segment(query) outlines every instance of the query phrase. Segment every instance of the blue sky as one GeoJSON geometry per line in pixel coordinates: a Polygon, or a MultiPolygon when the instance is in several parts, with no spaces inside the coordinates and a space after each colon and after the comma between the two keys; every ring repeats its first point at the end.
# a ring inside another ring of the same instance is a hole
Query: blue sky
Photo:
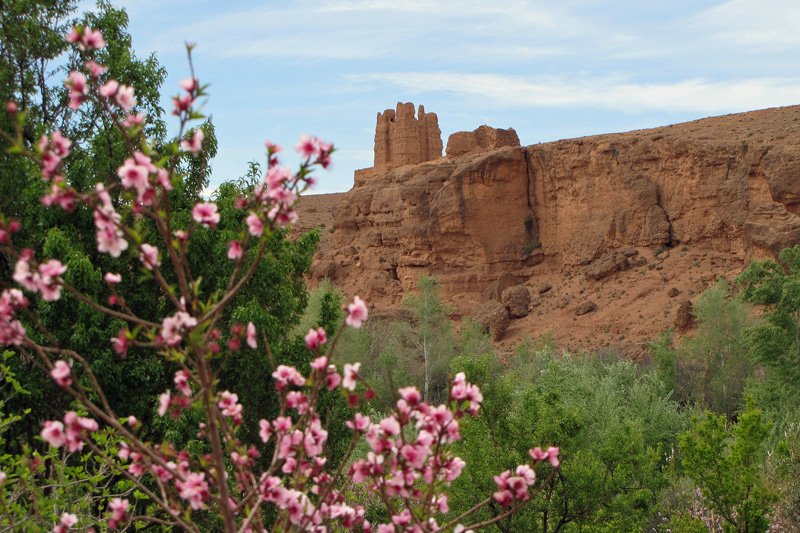
{"type": "Polygon", "coordinates": [[[248,161],[262,158],[265,138],[291,148],[301,133],[314,134],[337,145],[333,170],[321,174],[316,193],[349,190],[354,169],[371,166],[376,113],[408,100],[438,114],[445,144],[449,134],[483,125],[515,128],[523,144],[668,124],[713,115],[800,103],[800,0],[544,1],[502,0],[471,1],[311,0],[283,1],[127,0],[114,3],[127,8],[135,49],[140,56],[153,52],[168,70],[164,104],[169,109],[169,96],[178,92],[177,82],[188,75],[183,41],[195,42],[195,64],[200,81],[211,85],[208,107],[217,129],[220,150],[214,162],[213,183],[243,175],[248,161]]]}

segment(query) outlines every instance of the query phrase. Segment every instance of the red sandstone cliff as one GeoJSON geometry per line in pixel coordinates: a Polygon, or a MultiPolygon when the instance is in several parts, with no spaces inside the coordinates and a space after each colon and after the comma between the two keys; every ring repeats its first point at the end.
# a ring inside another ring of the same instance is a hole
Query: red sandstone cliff
{"type": "MultiPolygon", "coordinates": [[[[521,147],[502,130],[487,129],[451,137],[457,155],[387,169],[386,163],[358,172],[355,187],[331,203],[332,227],[316,259],[314,275],[328,277],[348,292],[357,292],[379,306],[397,304],[405,291],[414,288],[419,275],[433,275],[441,282],[445,297],[466,315],[486,298],[498,297],[507,284],[522,283],[535,295],[541,284],[564,286],[550,314],[575,321],[571,306],[591,298],[603,300],[603,289],[640,271],[659,279],[648,295],[666,283],[685,284],[687,297],[696,294],[717,274],[729,276],[750,259],[772,254],[800,239],[800,105],[712,118],[654,129],[582,138],[521,147]],[[672,259],[654,255],[663,248],[674,248],[672,259]],[[694,271],[698,280],[682,279],[694,271]],[[670,272],[669,262],[682,272],[670,272]]],[[[659,315],[652,329],[664,329],[672,318],[659,315]]],[[[602,318],[606,306],[600,305],[588,321],[602,318]]],[[[648,284],[638,277],[629,283],[648,284]]]]}

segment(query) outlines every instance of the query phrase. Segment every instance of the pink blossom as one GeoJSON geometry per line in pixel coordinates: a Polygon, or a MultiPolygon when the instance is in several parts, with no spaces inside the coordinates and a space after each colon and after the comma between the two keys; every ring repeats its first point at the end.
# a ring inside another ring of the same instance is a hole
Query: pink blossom
{"type": "Polygon", "coordinates": [[[122,356],[126,355],[130,344],[128,336],[128,329],[121,329],[118,334],[116,338],[111,338],[112,347],[117,354],[122,356]]]}
{"type": "Polygon", "coordinates": [[[115,80],[110,80],[97,90],[100,94],[100,95],[106,98],[109,98],[115,95],[119,87],[119,83],[115,80]]]}
{"type": "Polygon", "coordinates": [[[123,523],[128,520],[127,511],[129,507],[129,502],[127,499],[115,498],[108,503],[108,510],[110,511],[111,515],[108,521],[109,528],[114,529],[118,528],[123,523]]]}
{"type": "Polygon", "coordinates": [[[321,346],[327,343],[327,337],[324,328],[320,327],[315,330],[311,328],[305,337],[305,342],[307,347],[311,350],[315,350],[321,346]]]}
{"type": "Polygon", "coordinates": [[[22,325],[15,317],[16,308],[22,307],[9,301],[8,295],[10,291],[15,291],[19,292],[17,288],[9,290],[4,290],[0,296],[0,346],[7,345],[19,346],[23,341],[26,330],[22,325]]]}
{"type": "Polygon", "coordinates": [[[205,480],[205,473],[196,473],[192,472],[185,476],[185,481],[178,480],[175,484],[181,498],[188,501],[192,509],[196,510],[203,509],[210,496],[209,486],[205,480]]]}
{"type": "Polygon", "coordinates": [[[175,346],[181,343],[183,334],[197,325],[197,320],[193,317],[184,311],[179,311],[171,316],[163,319],[162,326],[160,334],[163,342],[169,346],[175,346]]]}
{"type": "Polygon", "coordinates": [[[204,226],[214,228],[216,227],[220,220],[220,215],[218,212],[216,203],[207,202],[202,203],[198,203],[193,207],[192,214],[193,219],[204,226]]]}
{"type": "Polygon", "coordinates": [[[185,90],[190,93],[195,91],[198,87],[198,80],[195,78],[187,78],[183,80],[178,84],[185,90]]]}
{"type": "Polygon", "coordinates": [[[539,447],[535,447],[529,451],[529,454],[534,461],[538,462],[548,460],[553,468],[557,468],[560,464],[559,454],[561,450],[557,447],[549,447],[545,452],[539,447]]]}
{"type": "Polygon", "coordinates": [[[263,222],[259,216],[254,213],[252,213],[246,218],[246,222],[248,227],[248,231],[251,235],[255,237],[259,237],[263,234],[264,230],[264,226],[263,222]]]}
{"type": "Polygon", "coordinates": [[[68,451],[72,453],[83,449],[84,443],[84,433],[97,431],[99,427],[96,421],[92,419],[78,416],[74,411],[68,411],[64,417],[64,426],[66,430],[65,441],[68,451]]]}
{"type": "Polygon", "coordinates": [[[327,369],[328,358],[325,356],[321,356],[316,358],[312,361],[310,365],[313,370],[321,371],[327,369]]]}
{"type": "Polygon", "coordinates": [[[268,420],[263,419],[262,418],[259,422],[260,431],[259,429],[259,436],[264,443],[268,442],[272,433],[272,429],[268,420]]]}
{"type": "MultiPolygon", "coordinates": [[[[379,425],[386,435],[393,436],[399,435],[401,428],[399,423],[395,417],[391,416],[383,419],[379,424],[379,425]]],[[[347,373],[347,370],[344,371],[347,373]]]]}
{"type": "Polygon", "coordinates": [[[159,416],[164,416],[167,412],[169,408],[171,401],[171,391],[166,391],[159,396],[159,404],[157,412],[159,416]]]}
{"type": "Polygon", "coordinates": [[[248,345],[251,349],[257,349],[257,334],[255,325],[251,322],[249,322],[246,328],[246,341],[248,345]]]}
{"type": "Polygon", "coordinates": [[[58,421],[45,421],[44,426],[40,434],[41,438],[47,442],[52,447],[58,448],[64,445],[66,438],[64,431],[64,425],[58,421]]]}
{"type": "Polygon", "coordinates": [[[306,413],[308,406],[308,400],[306,396],[302,393],[298,391],[289,391],[286,396],[286,404],[288,408],[296,409],[301,414],[306,413]]]}
{"type": "Polygon", "coordinates": [[[280,227],[286,227],[294,223],[299,219],[296,210],[288,208],[279,203],[273,207],[267,214],[268,219],[275,222],[280,227]]]}
{"type": "Polygon", "coordinates": [[[146,269],[152,270],[160,264],[158,249],[146,243],[140,246],[140,252],[139,259],[146,269]]]}
{"type": "Polygon", "coordinates": [[[531,486],[535,483],[536,477],[535,471],[531,467],[527,465],[519,465],[516,470],[516,475],[524,479],[527,485],[531,486]]]}
{"type": "Polygon", "coordinates": [[[97,78],[103,74],[108,70],[107,67],[94,61],[87,61],[84,66],[89,70],[90,74],[93,78],[97,78]]]}
{"type": "Polygon", "coordinates": [[[227,257],[232,260],[236,260],[240,259],[243,255],[243,249],[241,244],[237,241],[229,241],[228,248],[227,257]]]}
{"type": "Polygon", "coordinates": [[[187,371],[183,370],[178,370],[175,374],[173,380],[177,390],[182,394],[187,397],[191,397],[192,393],[191,389],[189,385],[189,379],[190,377],[187,371]]]}
{"type": "Polygon", "coordinates": [[[416,469],[422,469],[431,452],[430,448],[426,446],[413,444],[406,444],[401,448],[400,453],[403,458],[416,469]]]}
{"type": "Polygon", "coordinates": [[[356,328],[360,328],[363,322],[367,320],[368,316],[368,310],[363,300],[361,300],[359,296],[355,296],[353,302],[347,306],[348,314],[346,318],[346,323],[350,326],[356,328]]]}
{"type": "Polygon", "coordinates": [[[80,42],[81,36],[82,28],[74,27],[66,37],[67,42],[73,44],[80,42]]]}
{"type": "Polygon", "coordinates": [[[354,414],[354,419],[351,421],[347,421],[346,424],[349,428],[359,432],[363,432],[367,430],[371,425],[371,421],[369,417],[358,412],[354,414]]]}
{"type": "Polygon", "coordinates": [[[157,169],[151,165],[148,156],[143,156],[140,158],[130,158],[125,160],[122,166],[118,169],[117,173],[121,180],[123,186],[128,189],[136,189],[140,199],[143,197],[151,186],[149,180],[149,174],[157,169]]]}
{"type": "Polygon", "coordinates": [[[320,151],[319,142],[316,137],[310,137],[307,135],[303,134],[295,146],[295,151],[305,158],[311,158],[319,155],[320,151]]]}
{"type": "Polygon", "coordinates": [[[69,75],[65,85],[68,89],[69,107],[76,111],[85,100],[88,92],[88,88],[86,84],[86,77],[82,74],[76,71],[72,71],[69,75]]]}
{"type": "Polygon", "coordinates": [[[132,128],[140,126],[144,123],[144,116],[139,113],[135,114],[131,114],[127,115],[125,119],[123,120],[122,125],[127,128],[132,128]]]}
{"type": "Polygon", "coordinates": [[[264,143],[264,144],[267,150],[270,154],[274,154],[278,153],[282,151],[282,147],[268,140],[267,139],[264,143]]]}
{"type": "Polygon", "coordinates": [[[137,101],[134,95],[134,88],[124,85],[119,85],[115,97],[116,104],[125,111],[128,112],[136,105],[137,101]]]}
{"type": "Polygon", "coordinates": [[[51,185],[50,192],[41,197],[42,204],[48,207],[56,205],[68,212],[74,211],[76,195],[74,191],[65,184],[63,176],[58,175],[53,178],[53,184],[51,185]]]}
{"type": "Polygon", "coordinates": [[[269,191],[279,188],[281,188],[291,179],[292,175],[291,171],[288,167],[282,166],[272,166],[269,170],[266,176],[265,181],[269,191]]]}
{"type": "Polygon", "coordinates": [[[284,416],[279,416],[274,420],[273,425],[274,430],[278,432],[287,432],[292,426],[292,421],[290,417],[284,416]]]}
{"type": "Polygon", "coordinates": [[[173,97],[173,109],[172,114],[178,116],[185,113],[188,113],[192,106],[194,102],[194,100],[191,94],[184,94],[186,95],[173,97]]]}
{"type": "MultiPolygon", "coordinates": [[[[68,156],[71,152],[70,148],[72,143],[69,139],[63,136],[60,131],[56,131],[49,138],[43,134],[38,143],[38,149],[41,154],[42,174],[44,179],[55,179],[57,171],[62,159],[68,156]]],[[[63,182],[63,176],[58,182],[63,182]]]]}
{"type": "Polygon", "coordinates": [[[421,395],[419,391],[416,387],[406,387],[400,389],[398,391],[402,399],[412,406],[416,405],[422,400],[421,395]]]}
{"type": "Polygon", "coordinates": [[[69,529],[76,525],[78,521],[77,515],[65,512],[60,516],[59,523],[54,526],[51,533],[67,533],[69,529]]]}
{"type": "Polygon", "coordinates": [[[77,27],[72,29],[70,33],[67,37],[67,41],[70,43],[77,44],[78,48],[83,51],[84,50],[100,49],[106,46],[102,33],[98,30],[93,30],[88,27],[77,27]]]}
{"type": "Polygon", "coordinates": [[[34,278],[39,292],[45,301],[56,301],[60,299],[62,286],[60,285],[63,281],[60,276],[66,271],[66,267],[59,261],[55,259],[52,259],[38,266],[38,275],[34,278]]]}
{"type": "Polygon", "coordinates": [[[331,391],[338,387],[341,382],[341,376],[337,373],[334,365],[329,365],[327,373],[325,378],[326,380],[326,388],[331,391]]]}
{"type": "Polygon", "coordinates": [[[96,183],[96,190],[101,204],[93,212],[95,226],[97,231],[96,236],[98,247],[98,251],[108,253],[113,257],[119,257],[122,251],[128,249],[128,243],[124,238],[124,234],[119,226],[121,218],[112,205],[110,197],[102,183],[96,183]]]}
{"type": "Polygon", "coordinates": [[[204,139],[204,134],[202,129],[198,128],[194,130],[194,132],[190,138],[184,139],[181,143],[181,147],[186,150],[194,154],[196,154],[200,152],[202,148],[202,144],[204,139]]]}
{"type": "Polygon", "coordinates": [[[344,364],[344,376],[342,384],[343,387],[351,391],[355,390],[358,377],[358,372],[360,368],[360,362],[353,364],[344,364]]]}
{"type": "Polygon", "coordinates": [[[114,285],[121,282],[122,278],[120,274],[108,272],[104,275],[104,279],[109,285],[114,285]]]}
{"type": "Polygon", "coordinates": [[[12,278],[15,281],[27,290],[33,292],[37,291],[38,283],[36,272],[31,270],[30,261],[33,257],[33,251],[29,249],[23,249],[17,261],[12,278]]]}
{"type": "MultiPolygon", "coordinates": [[[[151,468],[154,474],[164,483],[174,478],[172,472],[167,468],[158,464],[153,464],[151,468]]],[[[173,468],[175,463],[172,463],[173,468]]]]}
{"type": "Polygon", "coordinates": [[[302,386],[305,382],[305,378],[294,368],[286,365],[279,365],[276,370],[272,373],[272,377],[276,380],[276,385],[279,389],[291,384],[298,386],[302,386]]]}
{"type": "Polygon", "coordinates": [[[222,391],[219,396],[218,406],[222,411],[223,415],[232,418],[235,424],[241,424],[242,420],[242,413],[243,409],[242,405],[238,403],[238,395],[235,394],[228,391],[222,391]]]}
{"type": "Polygon", "coordinates": [[[84,27],[82,37],[80,42],[88,49],[100,49],[106,46],[102,33],[98,30],[93,30],[88,27],[84,27]]]}
{"type": "Polygon", "coordinates": [[[61,387],[67,387],[72,384],[71,369],[69,365],[64,360],[59,360],[54,363],[52,370],[51,368],[50,374],[54,381],[61,387]]]}

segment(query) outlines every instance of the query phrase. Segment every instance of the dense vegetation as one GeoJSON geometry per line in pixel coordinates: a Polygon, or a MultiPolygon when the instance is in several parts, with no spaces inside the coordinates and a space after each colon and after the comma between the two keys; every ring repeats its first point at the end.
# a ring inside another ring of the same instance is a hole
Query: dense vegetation
{"type": "MultiPolygon", "coordinates": [[[[772,523],[789,530],[800,527],[798,507],[798,396],[786,373],[794,370],[796,318],[800,303],[789,300],[800,272],[799,247],[785,251],[778,261],[756,262],[731,286],[721,281],[702,294],[695,307],[697,330],[677,343],[669,330],[651,344],[650,358],[638,364],[610,354],[571,354],[560,351],[546,338],[524,342],[512,357],[503,362],[493,353],[491,341],[472,324],[451,325],[431,279],[421,279],[419,293],[407,301],[407,312],[398,318],[378,319],[344,339],[347,354],[364,362],[363,374],[378,393],[372,408],[379,411],[394,400],[391,384],[405,381],[423,386],[425,373],[424,331],[436,330],[438,365],[447,360],[450,374],[463,371],[481,386],[485,398],[481,417],[464,423],[459,451],[468,466],[451,493],[450,506],[454,516],[468,509],[491,487],[486,474],[517,464],[531,441],[553,443],[565,451],[560,472],[525,510],[493,526],[500,531],[766,531],[772,523]],[[758,321],[749,303],[765,304],[768,312],[758,321]],[[418,302],[427,300],[435,313],[424,314],[418,302]]],[[[311,294],[308,315],[314,314],[320,300],[334,298],[335,290],[324,283],[311,294]]],[[[487,519],[503,509],[490,505],[484,512],[487,519]]]]}
{"type": "MultiPolygon", "coordinates": [[[[508,360],[501,362],[488,339],[472,324],[451,324],[433,279],[423,278],[400,318],[371,320],[363,329],[344,332],[340,349],[349,361],[363,361],[362,376],[375,394],[368,408],[386,414],[399,386],[416,384],[426,401],[436,404],[447,398],[448,379],[462,371],[483,390],[484,402],[480,417],[464,421],[457,451],[468,465],[450,494],[450,517],[458,516],[495,489],[491,475],[523,462],[531,443],[553,444],[564,451],[562,468],[551,479],[544,468],[538,475],[547,484],[524,509],[492,526],[500,531],[765,531],[772,525],[800,531],[800,246],[785,250],[776,261],[755,262],[731,285],[722,282],[710,288],[696,303],[697,331],[678,342],[669,331],[652,343],[650,360],[637,364],[607,355],[564,353],[545,339],[529,340],[508,360]],[[757,319],[754,304],[765,311],[757,319]]],[[[77,59],[67,54],[60,38],[72,24],[76,2],[17,1],[0,3],[0,101],[16,100],[29,112],[24,135],[32,143],[52,123],[85,148],[74,152],[67,169],[70,182],[90,184],[114,174],[124,157],[123,140],[92,106],[71,112],[64,87],[54,81],[53,72],[64,74],[77,59]]],[[[270,255],[218,324],[223,332],[236,323],[252,322],[271,341],[273,361],[259,351],[244,347],[220,376],[221,386],[237,391],[245,412],[244,435],[256,436],[259,418],[276,416],[276,394],[267,384],[275,364],[288,363],[306,372],[309,362],[302,335],[319,325],[332,332],[342,320],[342,296],[325,282],[308,296],[304,282],[319,235],[313,232],[293,241],[281,232],[271,243],[270,255]]],[[[41,492],[40,501],[94,508],[101,497],[133,493],[139,513],[150,513],[149,499],[89,455],[71,456],[46,449],[38,435],[42,421],[70,407],[34,362],[8,350],[0,361],[3,386],[0,401],[0,467],[23,482],[42,475],[69,481],[59,490],[41,492]],[[94,500],[86,497],[88,487],[103,487],[94,500]]],[[[108,342],[121,325],[68,295],[56,303],[38,302],[35,312],[60,344],[91,355],[92,366],[112,405],[136,416],[148,434],[188,448],[205,446],[194,438],[192,412],[178,422],[154,416],[155,399],[170,383],[175,367],[168,361],[132,350],[125,359],[115,355],[108,342]]],[[[0,138],[0,213],[27,221],[19,242],[63,259],[68,268],[67,281],[88,294],[103,296],[102,273],[110,269],[108,257],[97,253],[90,211],[45,210],[39,200],[46,186],[38,177],[36,169],[6,151],[10,143],[0,138]]],[[[165,73],[154,57],[139,59],[132,53],[125,12],[99,1],[97,10],[83,18],[113,41],[102,59],[116,79],[138,87],[139,105],[151,118],[145,130],[157,142],[169,143],[157,98],[165,73]]],[[[246,179],[222,184],[214,198],[223,220],[217,228],[196,231],[192,247],[222,257],[245,216],[233,201],[254,185],[246,179]]],[[[202,125],[207,140],[201,157],[180,160],[184,180],[172,193],[176,228],[190,223],[192,207],[208,182],[215,145],[212,123],[202,125]]],[[[321,398],[329,434],[329,460],[340,461],[348,444],[343,399],[332,395],[321,398]]],[[[157,316],[166,303],[145,291],[135,293],[136,274],[125,275],[127,305],[143,316],[157,316]]],[[[190,267],[212,290],[222,290],[232,264],[197,260],[190,267]]],[[[0,255],[0,287],[11,287],[11,259],[0,255]]],[[[493,503],[480,512],[486,520],[501,515],[503,509],[493,503]]],[[[13,502],[3,502],[11,516],[23,516],[28,509],[13,502]]],[[[0,113],[0,130],[13,137],[13,124],[0,113]]],[[[97,437],[109,450],[116,445],[112,435],[97,437]]],[[[154,232],[144,221],[139,229],[143,235],[154,232]]],[[[353,488],[350,498],[370,499],[353,488]]]]}

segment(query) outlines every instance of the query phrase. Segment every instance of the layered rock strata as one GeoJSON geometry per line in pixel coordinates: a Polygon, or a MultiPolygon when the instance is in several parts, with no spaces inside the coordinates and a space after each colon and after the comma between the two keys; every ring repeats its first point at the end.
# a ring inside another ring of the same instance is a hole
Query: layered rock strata
{"type": "MultiPolygon", "coordinates": [[[[449,300],[479,301],[483,292],[504,275],[522,283],[534,283],[537,273],[575,269],[610,256],[613,264],[604,275],[586,274],[596,280],[621,269],[614,257],[625,263],[624,250],[631,247],[667,247],[698,242],[746,260],[775,254],[781,248],[800,241],[800,105],[707,119],[654,129],[560,141],[523,147],[511,146],[484,150],[479,142],[465,142],[462,149],[451,136],[451,156],[397,167],[383,136],[376,133],[376,168],[362,173],[354,188],[333,205],[333,229],[328,243],[319,253],[314,267],[316,276],[326,276],[347,291],[356,292],[376,302],[397,303],[405,290],[415,288],[419,275],[435,275],[449,300]]],[[[411,124],[408,110],[402,106],[387,119],[379,115],[378,124],[411,124]]],[[[405,150],[402,161],[414,162],[410,148],[405,150]]],[[[402,137],[388,132],[389,144],[402,137]]],[[[417,142],[421,136],[417,118],[417,142]]]]}

